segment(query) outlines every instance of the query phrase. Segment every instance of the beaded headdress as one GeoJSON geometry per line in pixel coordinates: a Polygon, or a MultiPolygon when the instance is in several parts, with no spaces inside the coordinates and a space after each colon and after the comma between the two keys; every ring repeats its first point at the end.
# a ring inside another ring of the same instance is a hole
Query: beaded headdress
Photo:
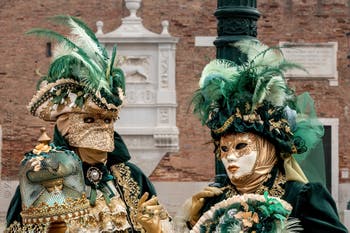
{"type": "Polygon", "coordinates": [[[33,115],[48,121],[55,121],[59,115],[68,112],[75,112],[106,111],[111,113],[116,117],[123,102],[125,89],[125,80],[124,75],[121,69],[114,66],[116,54],[116,46],[114,48],[110,59],[105,48],[100,44],[95,35],[87,25],[77,18],[69,16],[56,16],[49,19],[50,21],[68,26],[71,30],[70,36],[66,37],[54,31],[46,29],[32,29],[27,33],[56,40],[58,43],[55,48],[53,54],[53,60],[50,65],[47,75],[41,78],[38,84],[38,91],[29,104],[28,108],[33,115]]]}
{"type": "Polygon", "coordinates": [[[246,56],[246,60],[238,64],[229,60],[217,59],[212,61],[203,69],[199,84],[199,88],[195,93],[192,101],[194,108],[194,113],[200,118],[202,123],[210,128],[213,139],[217,141],[223,135],[230,133],[253,132],[266,138],[276,146],[282,156],[306,152],[308,148],[319,142],[323,134],[323,127],[317,120],[313,105],[313,101],[307,92],[299,96],[287,85],[283,72],[289,69],[303,69],[298,65],[286,60],[279,48],[270,48],[255,40],[244,40],[233,44],[246,56]]]}

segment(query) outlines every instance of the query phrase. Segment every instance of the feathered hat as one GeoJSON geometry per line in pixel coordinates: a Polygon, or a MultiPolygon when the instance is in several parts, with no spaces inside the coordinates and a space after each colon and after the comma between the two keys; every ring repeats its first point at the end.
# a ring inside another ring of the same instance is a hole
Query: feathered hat
{"type": "Polygon", "coordinates": [[[323,127],[317,120],[313,105],[313,101],[307,93],[296,97],[295,92],[286,84],[284,73],[287,69],[296,68],[303,69],[298,65],[287,61],[279,48],[270,48],[255,40],[243,40],[234,44],[242,53],[246,55],[247,61],[237,64],[231,61],[222,59],[216,59],[207,64],[203,70],[199,83],[199,88],[194,94],[192,101],[194,108],[194,113],[200,118],[202,123],[208,126],[211,130],[212,136],[215,142],[222,136],[229,133],[248,132],[256,133],[266,138],[274,144],[282,156],[287,156],[297,153],[302,153],[319,141],[323,134],[323,127]]]}
{"type": "Polygon", "coordinates": [[[67,112],[102,111],[109,112],[116,117],[123,102],[125,90],[125,80],[124,75],[121,69],[114,67],[114,63],[116,55],[116,47],[113,48],[111,58],[109,58],[106,49],[100,44],[92,30],[84,23],[80,20],[74,17],[61,15],[49,18],[51,21],[68,26],[71,30],[70,36],[66,37],[54,31],[46,29],[33,29],[26,33],[31,34],[56,40],[58,43],[55,48],[53,54],[53,60],[50,65],[47,75],[40,79],[38,85],[38,91],[29,104],[28,109],[35,116],[48,121],[55,121],[59,115],[67,112]]]}

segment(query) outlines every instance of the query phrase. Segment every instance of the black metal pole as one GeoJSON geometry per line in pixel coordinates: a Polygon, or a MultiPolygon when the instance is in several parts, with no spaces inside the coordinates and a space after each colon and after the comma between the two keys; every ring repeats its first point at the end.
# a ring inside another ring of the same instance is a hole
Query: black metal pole
{"type": "MultiPolygon", "coordinates": [[[[246,59],[232,44],[243,39],[256,39],[257,33],[257,21],[260,16],[260,14],[257,9],[257,0],[218,0],[217,5],[217,9],[214,14],[218,21],[217,26],[217,33],[218,35],[214,43],[216,47],[216,58],[221,59],[227,59],[235,62],[239,64],[246,59]]],[[[225,169],[221,161],[215,158],[215,171],[216,173],[214,186],[222,186],[226,179],[226,174],[225,169]]]]}

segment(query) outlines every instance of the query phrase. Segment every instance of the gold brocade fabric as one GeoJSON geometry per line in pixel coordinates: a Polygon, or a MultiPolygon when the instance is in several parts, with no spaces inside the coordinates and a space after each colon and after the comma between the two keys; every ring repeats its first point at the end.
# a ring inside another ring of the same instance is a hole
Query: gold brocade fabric
{"type": "Polygon", "coordinates": [[[56,123],[59,130],[64,138],[67,139],[70,146],[75,147],[86,148],[98,150],[106,152],[110,152],[114,150],[114,118],[107,113],[103,114],[93,112],[91,113],[70,113],[64,114],[59,116],[56,123]]]}
{"type": "Polygon", "coordinates": [[[9,227],[4,230],[4,233],[25,233],[29,232],[42,233],[46,233],[48,230],[49,225],[48,223],[44,224],[29,224],[23,225],[16,221],[15,220],[9,227]]]}
{"type": "MultiPolygon", "coordinates": [[[[284,175],[280,174],[278,174],[278,175],[275,179],[273,184],[271,188],[267,187],[262,184],[257,188],[255,192],[253,192],[251,193],[263,195],[265,191],[267,191],[269,195],[269,196],[281,198],[284,195],[285,191],[283,187],[286,181],[286,177],[284,175]]],[[[227,186],[222,189],[227,190],[228,190],[225,195],[227,199],[235,195],[240,195],[233,187],[232,185],[229,185],[227,186]]],[[[267,178],[270,178],[270,175],[268,175],[267,178]]]]}
{"type": "MultiPolygon", "coordinates": [[[[89,214],[85,213],[85,215],[80,217],[76,217],[71,215],[66,215],[66,219],[64,220],[66,224],[66,233],[77,233],[81,232],[88,233],[96,233],[100,232],[109,233],[128,233],[130,228],[130,224],[127,220],[127,213],[125,205],[123,201],[119,196],[112,198],[109,204],[107,204],[102,196],[96,200],[96,205],[89,208],[89,214]]],[[[5,230],[6,233],[29,233],[27,232],[44,233],[49,232],[49,223],[43,224],[35,223],[37,224],[21,224],[15,221],[12,225],[5,230]]]]}
{"type": "Polygon", "coordinates": [[[103,232],[107,233],[110,232],[128,232],[130,225],[127,220],[127,213],[125,205],[122,199],[118,196],[111,199],[109,204],[107,204],[102,195],[96,201],[96,205],[91,207],[90,208],[89,215],[87,218],[81,219],[72,220],[68,222],[68,226],[69,232],[84,232],[88,233],[103,232]]]}
{"type": "MultiPolygon", "coordinates": [[[[237,189],[241,194],[246,193],[253,193],[257,190],[259,186],[267,180],[270,172],[276,163],[277,159],[276,153],[274,145],[265,139],[257,135],[255,135],[256,146],[258,154],[257,156],[257,160],[254,166],[252,173],[241,177],[230,181],[235,185],[237,189]]],[[[252,134],[251,132],[247,134],[252,134]]]]}
{"type": "Polygon", "coordinates": [[[113,175],[117,178],[117,182],[123,187],[123,194],[126,204],[129,208],[130,213],[130,217],[133,225],[136,230],[140,231],[142,230],[142,226],[140,225],[136,219],[137,213],[138,211],[137,206],[138,208],[139,196],[141,191],[139,186],[135,180],[131,177],[131,172],[129,168],[124,163],[120,163],[112,166],[111,169],[113,173],[113,175]]]}

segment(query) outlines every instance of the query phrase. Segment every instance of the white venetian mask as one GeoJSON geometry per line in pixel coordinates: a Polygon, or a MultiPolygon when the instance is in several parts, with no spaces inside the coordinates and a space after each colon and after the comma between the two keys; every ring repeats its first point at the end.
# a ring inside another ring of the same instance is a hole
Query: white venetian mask
{"type": "Polygon", "coordinates": [[[251,133],[240,133],[238,134],[232,134],[221,137],[220,141],[221,159],[223,163],[226,170],[228,176],[232,182],[244,176],[251,174],[253,171],[256,163],[258,152],[257,153],[256,136],[251,133]]]}

